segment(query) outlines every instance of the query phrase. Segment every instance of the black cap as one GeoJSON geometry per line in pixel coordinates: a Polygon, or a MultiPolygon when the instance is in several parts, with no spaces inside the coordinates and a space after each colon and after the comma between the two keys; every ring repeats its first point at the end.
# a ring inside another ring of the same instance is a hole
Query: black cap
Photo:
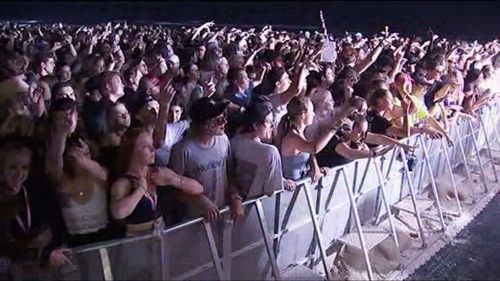
{"type": "Polygon", "coordinates": [[[272,109],[268,104],[260,102],[255,102],[250,105],[250,106],[246,108],[245,112],[243,114],[242,122],[246,125],[259,124],[263,123],[265,119],[272,111],[272,109]]]}
{"type": "Polygon", "coordinates": [[[192,104],[190,111],[190,116],[193,122],[199,122],[214,118],[222,114],[226,109],[229,102],[218,102],[208,97],[203,97],[192,104]]]}

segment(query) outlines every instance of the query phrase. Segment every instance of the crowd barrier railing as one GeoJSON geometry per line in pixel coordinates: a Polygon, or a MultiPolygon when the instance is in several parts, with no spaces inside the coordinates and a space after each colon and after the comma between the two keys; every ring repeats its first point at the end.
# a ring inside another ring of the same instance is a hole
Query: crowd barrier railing
{"type": "MultiPolygon", "coordinates": [[[[443,140],[434,140],[418,135],[405,139],[406,143],[420,145],[414,153],[417,160],[408,158],[402,148],[396,148],[382,157],[358,160],[334,169],[317,183],[311,183],[309,178],[299,181],[294,192],[279,191],[270,197],[264,196],[244,202],[245,216],[241,221],[231,222],[227,207],[221,210],[221,219],[209,224],[200,218],[145,236],[116,240],[72,249],[74,266],[63,268],[52,275],[59,280],[133,280],[141,279],[170,280],[207,280],[288,279],[293,266],[299,265],[324,278],[330,279],[333,262],[339,252],[339,245],[347,244],[362,250],[369,279],[374,279],[368,251],[390,236],[399,255],[399,246],[393,218],[403,211],[413,214],[418,222],[418,234],[424,248],[426,244],[426,233],[422,224],[423,210],[434,205],[438,210],[438,216],[433,218],[445,229],[446,225],[435,179],[446,174],[450,175],[458,211],[457,216],[462,215],[453,170],[460,165],[464,165],[467,179],[473,171],[469,158],[474,157],[481,162],[480,151],[485,148],[497,179],[491,151],[491,144],[499,145],[498,130],[498,119],[499,105],[483,108],[477,123],[462,119],[451,127],[451,137],[455,145],[449,148],[443,140]],[[434,199],[420,198],[424,192],[431,192],[434,199]],[[387,219],[389,227],[380,227],[387,219]]],[[[481,179],[486,188],[487,181],[483,167],[486,163],[479,164],[481,179]]]]}

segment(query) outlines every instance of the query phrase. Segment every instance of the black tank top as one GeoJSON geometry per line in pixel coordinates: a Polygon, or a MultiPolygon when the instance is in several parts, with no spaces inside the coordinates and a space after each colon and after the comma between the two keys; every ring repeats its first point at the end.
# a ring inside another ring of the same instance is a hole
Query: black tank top
{"type": "MultiPolygon", "coordinates": [[[[152,200],[145,195],[144,194],[131,214],[124,219],[127,224],[138,224],[153,221],[159,218],[161,215],[152,200]]],[[[135,188],[138,188],[137,177],[129,175],[124,175],[131,183],[133,188],[131,194],[135,188]]]]}
{"type": "MultiPolygon", "coordinates": [[[[343,142],[343,137],[341,133],[337,133],[329,142],[322,151],[319,152],[316,156],[317,162],[320,167],[328,167],[330,168],[343,165],[349,163],[353,161],[341,155],[336,152],[336,146],[343,142]]],[[[358,149],[361,145],[358,143],[350,142],[349,147],[353,149],[358,149]]]]}

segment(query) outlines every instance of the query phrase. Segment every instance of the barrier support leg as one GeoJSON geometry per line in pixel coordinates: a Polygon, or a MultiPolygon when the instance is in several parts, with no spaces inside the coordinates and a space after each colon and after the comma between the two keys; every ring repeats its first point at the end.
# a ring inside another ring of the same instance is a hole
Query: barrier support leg
{"type": "Polygon", "coordinates": [[[457,207],[459,218],[462,214],[461,205],[459,200],[457,186],[455,181],[451,164],[448,153],[447,144],[446,144],[444,139],[441,139],[441,144],[442,150],[445,160],[446,165],[450,176],[454,194],[455,199],[457,207]]]}
{"type": "Polygon", "coordinates": [[[399,262],[399,267],[401,267],[402,263],[400,248],[397,234],[394,223],[390,206],[385,193],[385,187],[386,187],[384,179],[382,177],[382,172],[379,168],[376,162],[378,162],[374,158],[373,163],[376,172],[379,183],[379,188],[382,196],[382,200],[384,204],[388,217],[390,228],[395,245],[399,262]]]}
{"type": "Polygon", "coordinates": [[[440,201],[438,191],[437,193],[437,188],[434,177],[434,174],[430,163],[428,151],[422,136],[421,134],[419,137],[420,138],[420,142],[423,148],[424,158],[425,164],[428,170],[430,176],[432,192],[433,192],[436,204],[440,222],[443,230],[446,228],[443,215],[440,201]]]}
{"type": "Polygon", "coordinates": [[[353,193],[350,186],[344,169],[342,168],[341,172],[347,189],[350,203],[350,207],[353,213],[357,230],[358,235],[364,256],[366,266],[368,274],[369,280],[374,280],[372,271],[371,264],[369,257],[368,252],[363,234],[362,226],[354,197],[353,193]]]}
{"type": "Polygon", "coordinates": [[[320,251],[321,259],[326,276],[328,280],[332,280],[331,276],[326,259],[327,254],[326,256],[325,248],[323,242],[322,234],[320,228],[317,216],[315,212],[315,209],[312,202],[310,191],[307,185],[303,185],[302,188],[304,190],[307,202],[314,229],[315,238],[318,245],[320,251]]]}
{"type": "Polygon", "coordinates": [[[271,264],[273,276],[274,276],[275,280],[282,280],[281,274],[277,264],[276,258],[274,254],[273,248],[272,241],[268,234],[267,229],[267,225],[261,201],[259,200],[258,200],[254,203],[257,213],[260,227],[262,235],[263,236],[265,245],[268,256],[269,259],[271,264]]]}
{"type": "Polygon", "coordinates": [[[467,121],[466,121],[471,132],[473,146],[477,159],[481,176],[484,186],[486,192],[488,191],[488,187],[486,181],[486,179],[483,168],[483,164],[482,160],[480,156],[480,152],[478,148],[477,139],[476,141],[475,131],[473,127],[472,122],[469,118],[467,121]]]}
{"type": "Polygon", "coordinates": [[[471,178],[471,172],[469,166],[468,159],[466,156],[466,154],[463,145],[462,140],[458,131],[457,126],[452,126],[452,130],[454,130],[457,136],[458,141],[459,151],[461,155],[464,162],[464,168],[465,166],[467,180],[470,180],[471,178]]]}
{"type": "Polygon", "coordinates": [[[217,276],[220,280],[224,280],[224,272],[221,264],[221,260],[219,256],[215,241],[210,223],[209,223],[205,221],[203,223],[205,231],[206,237],[208,241],[210,249],[213,262],[216,269],[217,276]]]}
{"type": "Polygon", "coordinates": [[[406,180],[407,178],[410,195],[414,209],[418,227],[421,240],[422,240],[422,247],[425,248],[427,247],[426,240],[419,209],[418,209],[416,196],[412,180],[410,177],[410,173],[408,165],[406,156],[404,150],[401,148],[399,148],[400,153],[403,164],[406,180]]]}
{"type": "Polygon", "coordinates": [[[491,148],[488,135],[485,127],[483,121],[483,119],[480,115],[479,118],[480,125],[485,137],[485,141],[487,148],[488,155],[490,159],[490,164],[492,168],[495,179],[495,182],[498,182],[498,177],[496,169],[494,162],[493,156],[491,152],[491,148]]]}

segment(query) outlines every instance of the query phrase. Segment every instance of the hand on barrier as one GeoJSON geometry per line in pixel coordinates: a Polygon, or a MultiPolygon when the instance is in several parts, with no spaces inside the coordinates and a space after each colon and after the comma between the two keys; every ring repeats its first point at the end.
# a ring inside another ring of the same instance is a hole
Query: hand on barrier
{"type": "Polygon", "coordinates": [[[311,179],[311,182],[314,183],[318,182],[324,175],[318,165],[313,165],[310,170],[308,174],[308,175],[311,179]]]}
{"type": "Polygon", "coordinates": [[[403,148],[403,150],[407,153],[414,153],[415,149],[419,147],[420,146],[416,145],[414,146],[402,143],[398,144],[398,146],[402,148],[403,148]]]}
{"type": "Polygon", "coordinates": [[[67,248],[60,248],[53,250],[50,254],[49,259],[49,263],[50,267],[56,268],[60,267],[64,265],[68,265],[73,266],[73,264],[69,258],[70,253],[71,255],[71,250],[67,248]]]}
{"type": "Polygon", "coordinates": [[[244,217],[244,209],[242,203],[242,201],[238,199],[234,199],[236,200],[232,200],[230,207],[231,214],[231,218],[233,221],[237,221],[244,217]]]}
{"type": "Polygon", "coordinates": [[[219,210],[217,206],[209,199],[202,195],[202,199],[200,201],[200,206],[203,212],[203,215],[206,221],[211,222],[215,221],[219,216],[219,210]]]}
{"type": "Polygon", "coordinates": [[[372,150],[373,154],[374,152],[374,157],[383,155],[394,148],[394,145],[390,145],[388,146],[379,146],[372,150]]]}
{"type": "Polygon", "coordinates": [[[427,135],[428,136],[432,139],[440,139],[444,137],[444,135],[440,132],[432,128],[428,127],[422,127],[422,133],[427,135]]]}
{"type": "Polygon", "coordinates": [[[296,185],[296,183],[292,180],[286,179],[285,178],[283,182],[284,184],[284,189],[288,191],[293,191],[295,189],[296,185]]]}

